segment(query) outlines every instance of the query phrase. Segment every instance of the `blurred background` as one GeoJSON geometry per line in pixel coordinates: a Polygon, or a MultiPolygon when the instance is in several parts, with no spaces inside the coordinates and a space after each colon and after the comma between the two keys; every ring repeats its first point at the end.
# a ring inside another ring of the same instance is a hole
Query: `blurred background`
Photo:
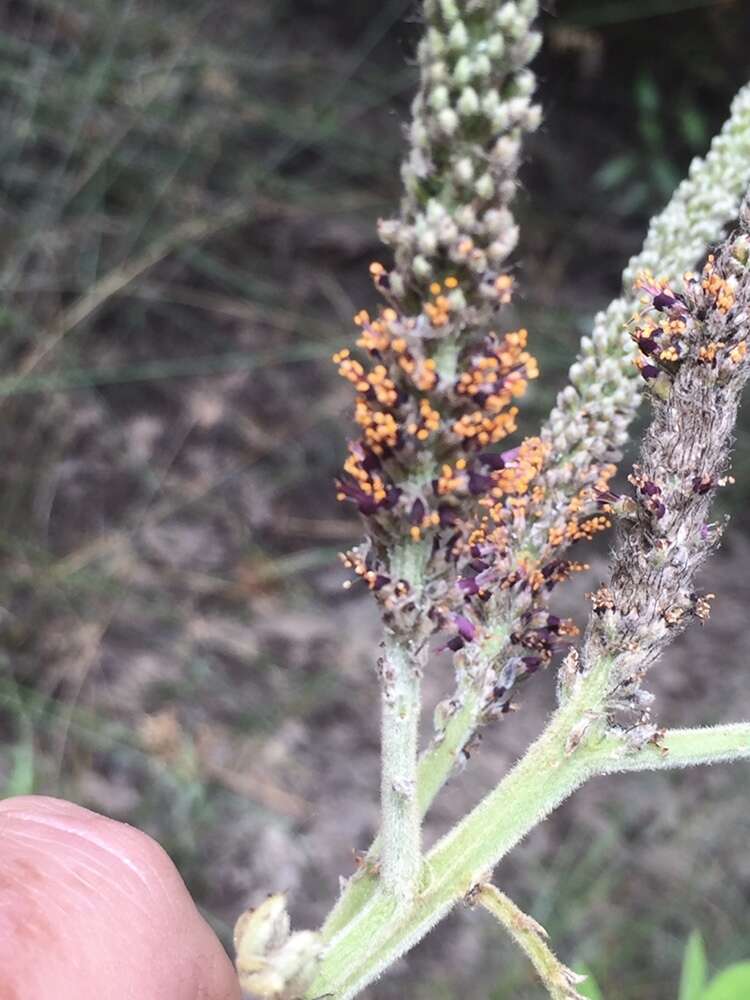
{"type": "MultiPolygon", "coordinates": [[[[402,131],[415,81],[416,4],[402,0],[149,0],[6,0],[0,15],[0,274],[0,792],[57,794],[145,828],[169,850],[206,916],[226,942],[237,913],[274,889],[287,889],[298,925],[317,925],[377,824],[376,615],[366,593],[343,590],[337,552],[358,537],[357,518],[334,500],[333,480],[349,430],[350,395],[328,358],[352,338],[351,315],[374,302],[366,264],[380,255],[374,223],[398,204],[402,131]]],[[[524,405],[529,431],[548,408],[592,314],[618,292],[620,270],[695,155],[704,152],[737,89],[750,77],[748,0],[560,0],[545,13],[546,45],[536,64],[547,121],[530,144],[517,211],[522,223],[516,321],[527,326],[544,374],[524,405]]],[[[676,996],[680,955],[689,930],[703,930],[714,967],[750,954],[750,768],[740,765],[691,774],[601,779],[583,790],[502,865],[497,881],[548,928],[562,958],[589,964],[610,1000],[676,996]]],[[[719,594],[711,623],[689,633],[654,676],[665,725],[750,717],[746,636],[750,515],[750,416],[739,434],[731,532],[703,585],[719,594]]],[[[366,996],[374,1000],[539,997],[530,969],[480,913],[459,912],[366,996]]],[[[551,674],[524,689],[519,712],[485,736],[481,750],[438,804],[427,829],[430,840],[502,775],[552,705],[551,674]]],[[[583,617],[582,595],[605,569],[606,540],[586,577],[561,595],[561,608],[583,617]]],[[[451,685],[446,665],[436,661],[427,690],[436,701],[451,685]]]]}

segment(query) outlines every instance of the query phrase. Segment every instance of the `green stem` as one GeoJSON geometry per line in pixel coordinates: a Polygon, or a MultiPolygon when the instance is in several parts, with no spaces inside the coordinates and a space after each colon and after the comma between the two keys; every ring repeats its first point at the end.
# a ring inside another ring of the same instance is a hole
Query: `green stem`
{"type": "Polygon", "coordinates": [[[553,716],[546,729],[506,777],[490,794],[431,850],[423,862],[420,874],[420,893],[408,907],[395,911],[392,898],[378,888],[350,923],[331,939],[308,997],[331,993],[338,1000],[353,997],[414,945],[476,885],[485,881],[488,872],[535,826],[591,776],[619,771],[658,769],[750,757],[750,724],[667,732],[662,742],[662,750],[650,747],[632,753],[618,737],[598,735],[598,710],[607,689],[608,661],[601,661],[588,675],[576,694],[553,716]],[[591,719],[590,736],[581,723],[591,719]]]}
{"type": "Polygon", "coordinates": [[[552,1000],[583,1000],[575,985],[584,981],[586,977],[577,974],[560,962],[547,944],[547,933],[541,925],[522,911],[511,899],[492,884],[484,884],[473,898],[492,915],[509,934],[529,959],[552,1000]]]}
{"type": "Polygon", "coordinates": [[[418,772],[418,794],[420,809],[424,817],[437,795],[446,783],[454,769],[461,753],[472,733],[476,730],[480,704],[480,697],[478,692],[473,688],[465,692],[461,705],[447,722],[441,735],[432,742],[420,757],[418,772]]]}
{"type": "Polygon", "coordinates": [[[486,873],[521,839],[592,773],[580,746],[574,754],[566,754],[565,747],[574,724],[600,695],[600,686],[592,675],[574,698],[554,715],[546,730],[493,792],[488,796],[430,851],[423,864],[420,880],[421,891],[411,906],[396,914],[387,895],[378,888],[356,916],[330,942],[309,997],[331,992],[337,1000],[351,998],[421,939],[476,883],[485,881],[486,873]]]}
{"type": "MultiPolygon", "coordinates": [[[[481,683],[464,685],[459,697],[460,706],[447,722],[441,735],[426,748],[419,759],[417,777],[417,793],[420,818],[424,818],[437,795],[447,782],[463,749],[477,728],[481,702],[481,683]]],[[[378,835],[368,850],[364,864],[349,880],[321,929],[324,939],[328,942],[353,919],[375,892],[378,882],[374,869],[380,856],[382,838],[378,835]]],[[[507,625],[499,624],[494,629],[483,650],[483,655],[490,659],[499,655],[505,645],[510,630],[507,625]]]]}
{"type": "Polygon", "coordinates": [[[381,807],[382,811],[381,852],[381,875],[384,889],[401,901],[411,899],[415,893],[421,860],[421,819],[417,795],[417,758],[419,717],[421,708],[420,689],[421,668],[416,655],[410,650],[407,640],[386,633],[382,680],[381,807]]]}
{"type": "Polygon", "coordinates": [[[612,755],[616,742],[611,739],[604,742],[599,749],[605,759],[596,767],[599,774],[651,770],[683,769],[693,766],[706,765],[750,758],[750,722],[737,723],[687,729],[668,730],[658,745],[648,746],[636,754],[625,751],[621,743],[617,743],[617,753],[612,755]]]}

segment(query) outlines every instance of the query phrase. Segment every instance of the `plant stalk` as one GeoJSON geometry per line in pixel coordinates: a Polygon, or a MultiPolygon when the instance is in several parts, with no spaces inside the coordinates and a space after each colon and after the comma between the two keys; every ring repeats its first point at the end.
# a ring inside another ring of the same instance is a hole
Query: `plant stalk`
{"type": "Polygon", "coordinates": [[[587,977],[577,974],[563,964],[554,954],[547,943],[548,934],[540,924],[521,910],[511,899],[492,884],[486,884],[480,887],[474,898],[479,905],[489,912],[508,933],[529,959],[552,1000],[585,1000],[575,987],[587,977]]]}
{"type": "Polygon", "coordinates": [[[598,736],[595,723],[608,690],[610,662],[604,658],[593,667],[573,697],[554,714],[544,732],[498,786],[427,854],[420,869],[419,893],[408,907],[394,909],[393,897],[378,887],[356,916],[330,942],[308,997],[329,993],[338,1000],[352,998],[420,940],[475,886],[486,881],[488,872],[529,832],[591,776],[631,770],[655,770],[739,759],[750,759],[750,723],[667,732],[658,747],[649,746],[634,752],[619,738],[598,736]],[[592,736],[573,741],[572,735],[581,730],[581,720],[592,720],[592,736]]]}
{"type": "MultiPolygon", "coordinates": [[[[448,720],[440,737],[433,740],[419,757],[417,772],[417,797],[420,820],[424,818],[434,800],[453,772],[462,750],[477,728],[481,703],[481,684],[465,684],[460,696],[460,706],[448,720]]],[[[379,833],[368,850],[363,866],[350,877],[337,902],[329,914],[321,930],[324,940],[329,941],[351,921],[371,897],[379,884],[374,870],[380,858],[382,841],[379,833]]],[[[510,629],[503,623],[494,628],[488,643],[493,647],[487,651],[494,656],[505,646],[510,629]]]]}
{"type": "Polygon", "coordinates": [[[421,860],[421,818],[417,794],[417,763],[421,676],[421,668],[418,659],[408,647],[408,641],[387,632],[384,644],[385,652],[382,671],[382,733],[381,798],[382,820],[381,843],[381,879],[384,890],[401,901],[411,899],[415,893],[421,860]]]}

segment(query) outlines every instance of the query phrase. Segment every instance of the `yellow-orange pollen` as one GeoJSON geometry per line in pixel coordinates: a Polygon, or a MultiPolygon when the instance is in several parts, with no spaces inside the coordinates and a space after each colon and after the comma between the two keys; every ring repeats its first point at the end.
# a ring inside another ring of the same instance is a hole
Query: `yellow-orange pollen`
{"type": "Polygon", "coordinates": [[[459,437],[473,439],[481,446],[498,442],[516,429],[517,408],[510,406],[511,401],[524,393],[530,379],[538,377],[538,367],[535,359],[525,350],[528,336],[526,329],[509,333],[500,341],[493,335],[487,338],[483,353],[473,356],[466,370],[459,377],[456,387],[457,394],[473,399],[479,397],[481,401],[481,409],[464,415],[454,423],[453,430],[459,437]]]}
{"type": "Polygon", "coordinates": [[[452,308],[452,304],[449,298],[443,292],[443,286],[438,282],[433,282],[430,286],[430,293],[433,299],[424,303],[422,309],[433,327],[440,328],[446,326],[449,321],[452,308]]]}
{"type": "Polygon", "coordinates": [[[419,421],[410,423],[407,427],[407,432],[421,441],[427,440],[431,434],[439,429],[441,420],[439,412],[432,407],[427,399],[422,398],[419,403],[419,421]]]}
{"type": "Polygon", "coordinates": [[[419,541],[422,537],[424,531],[430,528],[439,527],[440,519],[438,512],[429,512],[423,517],[421,522],[417,525],[410,526],[410,536],[413,541],[419,541]]]}
{"type": "Polygon", "coordinates": [[[490,492],[493,498],[500,499],[506,496],[523,497],[528,491],[541,469],[550,448],[537,437],[531,437],[523,441],[514,460],[504,468],[493,473],[493,486],[490,492]]]}
{"type": "Polygon", "coordinates": [[[747,342],[743,340],[736,345],[730,352],[730,358],[734,364],[739,364],[747,355],[748,350],[747,346],[747,342]]]}
{"type": "Polygon", "coordinates": [[[457,492],[465,487],[467,480],[465,473],[467,466],[467,460],[462,458],[456,461],[455,468],[448,464],[443,465],[437,481],[436,491],[439,496],[443,496],[457,492]]]}
{"type": "Polygon", "coordinates": [[[702,289],[713,297],[720,312],[727,314],[733,307],[736,300],[735,294],[729,282],[716,272],[714,255],[709,255],[703,270],[701,284],[702,289]]]}
{"type": "Polygon", "coordinates": [[[561,517],[548,531],[548,545],[553,549],[572,542],[591,539],[594,535],[611,527],[612,522],[606,515],[611,509],[608,505],[604,507],[604,512],[586,516],[585,512],[591,509],[591,505],[596,502],[597,494],[607,492],[609,481],[616,473],[616,466],[609,464],[598,469],[595,484],[584,487],[570,500],[561,517]],[[584,520],[580,519],[580,514],[584,514],[584,520]]]}
{"type": "MultiPolygon", "coordinates": [[[[351,476],[356,482],[358,487],[366,494],[372,497],[374,501],[378,503],[383,501],[387,495],[383,480],[378,473],[369,471],[363,468],[360,460],[356,454],[350,452],[343,466],[344,472],[351,476]]],[[[344,492],[337,493],[337,499],[342,501],[348,498],[344,492]]]]}

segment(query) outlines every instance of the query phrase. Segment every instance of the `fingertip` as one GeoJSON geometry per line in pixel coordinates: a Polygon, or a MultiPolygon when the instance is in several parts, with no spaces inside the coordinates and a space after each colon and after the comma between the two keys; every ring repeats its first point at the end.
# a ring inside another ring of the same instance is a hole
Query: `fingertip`
{"type": "Polygon", "coordinates": [[[152,838],[134,828],[63,800],[41,796],[23,796],[0,801],[0,870],[8,874],[0,883],[0,911],[2,967],[21,989],[19,996],[45,996],[53,983],[57,1000],[100,1000],[130,996],[168,1000],[239,1000],[240,993],[231,963],[208,925],[198,912],[169,856],[152,838]]]}

